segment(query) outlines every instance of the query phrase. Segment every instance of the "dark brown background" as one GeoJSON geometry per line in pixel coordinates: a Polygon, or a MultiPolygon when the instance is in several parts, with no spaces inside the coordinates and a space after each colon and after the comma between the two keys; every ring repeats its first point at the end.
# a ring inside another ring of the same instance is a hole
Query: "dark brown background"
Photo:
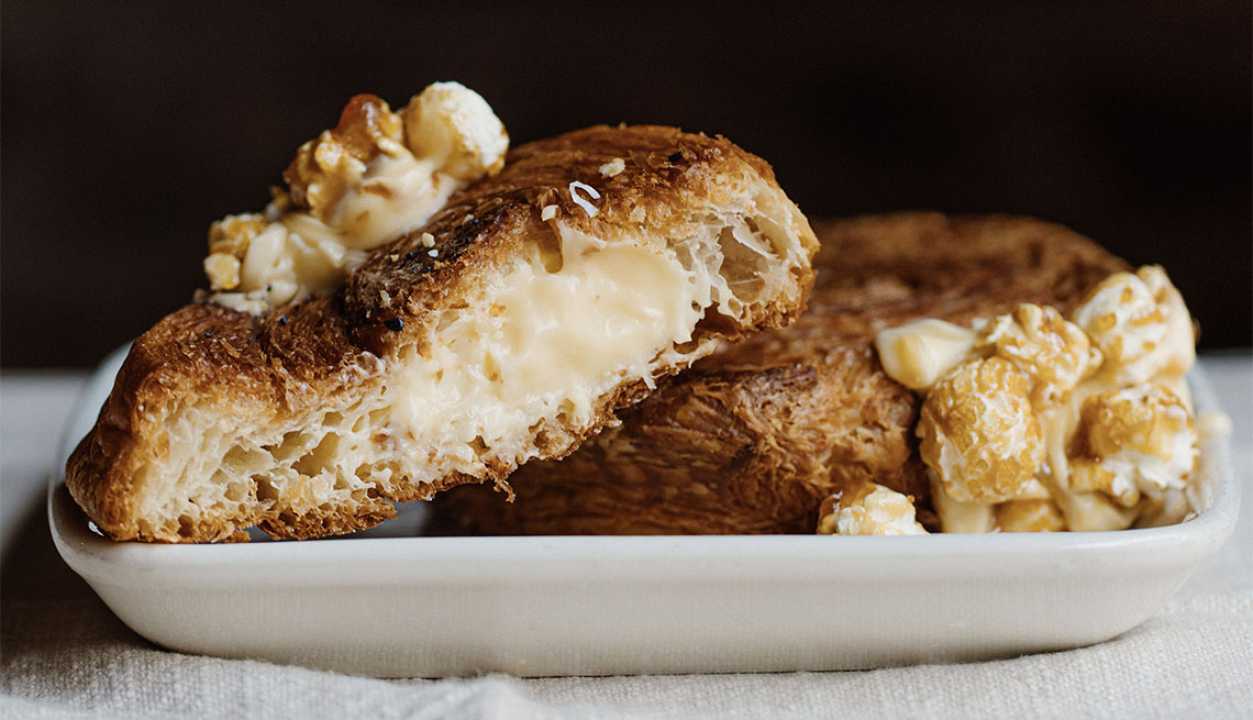
{"type": "Polygon", "coordinates": [[[497,7],[308,2],[262,9],[227,3],[42,3],[7,0],[3,5],[3,99],[2,348],[4,365],[87,365],[188,299],[200,282],[207,224],[222,214],[260,208],[296,145],[333,123],[346,97],[370,89],[398,105],[433,79],[457,79],[483,93],[506,123],[515,143],[598,122],[660,122],[724,134],[772,161],[785,188],[810,215],[849,214],[903,208],[1030,213],[1070,224],[1135,262],[1164,262],[1202,321],[1204,347],[1250,346],[1250,9],[1248,3],[868,3],[739,11],[630,3],[497,7]]]}

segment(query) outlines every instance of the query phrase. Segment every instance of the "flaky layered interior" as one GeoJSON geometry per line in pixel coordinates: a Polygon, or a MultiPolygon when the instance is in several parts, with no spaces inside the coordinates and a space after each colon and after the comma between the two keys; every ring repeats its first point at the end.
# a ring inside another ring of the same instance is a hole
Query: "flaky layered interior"
{"type": "Polygon", "coordinates": [[[454,479],[498,479],[533,457],[560,457],[603,420],[604,404],[617,393],[677,371],[710,352],[719,335],[710,328],[746,327],[771,303],[797,304],[804,290],[799,279],[808,261],[804,220],[780,191],[759,186],[730,209],[723,204],[675,225],[675,237],[652,237],[607,224],[599,237],[557,219],[526,242],[524,250],[489,275],[463,303],[442,309],[417,338],[383,359],[364,353],[357,379],[317,412],[276,418],[266,425],[241,424],[224,408],[187,407],[168,420],[169,452],[161,463],[146,467],[137,515],[140,537],[171,540],[213,533],[218,540],[257,523],[273,535],[308,535],[307,522],[323,523],[318,533],[346,532],[375,523],[394,512],[390,502],[425,498],[454,479]]]}

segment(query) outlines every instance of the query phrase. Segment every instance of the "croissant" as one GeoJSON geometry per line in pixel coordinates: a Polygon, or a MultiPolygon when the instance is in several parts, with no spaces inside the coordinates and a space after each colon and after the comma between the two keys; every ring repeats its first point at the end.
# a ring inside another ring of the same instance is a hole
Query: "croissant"
{"type": "MultiPolygon", "coordinates": [[[[67,461],[67,484],[73,497],[105,535],[118,540],[193,542],[241,540],[252,525],[277,538],[312,538],[366,529],[394,515],[395,503],[423,499],[462,483],[493,482],[507,489],[506,478],[526,462],[557,459],[617,420],[615,413],[647,396],[661,379],[685,369],[724,341],[787,324],[799,314],[812,281],[811,260],[818,243],[804,216],[780,189],[768,164],[728,141],[666,127],[592,127],[515,148],[499,173],[458,190],[424,225],[370,250],[336,290],[290,301],[257,315],[210,301],[182,307],[136,340],[94,427],[67,461]]],[[[232,283],[236,270],[229,256],[210,271],[232,283]]]]}

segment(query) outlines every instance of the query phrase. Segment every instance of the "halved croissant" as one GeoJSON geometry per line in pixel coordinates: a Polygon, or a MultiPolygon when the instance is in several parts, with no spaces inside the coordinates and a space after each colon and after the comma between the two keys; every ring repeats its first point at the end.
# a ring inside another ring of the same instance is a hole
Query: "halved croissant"
{"type": "Polygon", "coordinates": [[[512,150],[503,171],[458,193],[425,226],[373,251],[340,291],[254,316],[212,304],[184,306],[137,340],[94,427],[67,463],[68,489],[99,527],[112,538],[180,543],[240,539],[254,524],[276,537],[309,538],[364,529],[393,515],[395,502],[429,498],[439,490],[468,482],[502,481],[528,460],[561,458],[615,419],[614,412],[645,397],[658,381],[712,352],[718,341],[785,324],[799,313],[812,280],[810,260],[818,244],[804,217],[778,186],[768,165],[726,140],[653,127],[593,127],[512,150]]]}

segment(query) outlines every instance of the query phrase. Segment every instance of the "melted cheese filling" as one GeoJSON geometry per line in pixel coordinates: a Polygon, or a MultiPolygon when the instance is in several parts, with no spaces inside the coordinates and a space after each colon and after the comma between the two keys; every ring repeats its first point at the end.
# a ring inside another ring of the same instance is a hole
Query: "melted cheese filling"
{"type": "MultiPolygon", "coordinates": [[[[486,449],[504,449],[529,434],[526,430],[545,418],[559,417],[580,427],[593,421],[596,399],[623,380],[642,379],[651,386],[653,369],[658,361],[672,361],[674,346],[688,341],[712,298],[705,275],[688,270],[672,251],[618,243],[608,244],[574,231],[561,230],[561,267],[545,267],[554,261],[536,247],[504,274],[498,285],[488,290],[481,310],[449,310],[449,324],[438,331],[439,342],[402,354],[401,366],[392,373],[399,378],[389,386],[390,424],[395,442],[405,449],[439,455],[426,464],[435,478],[450,469],[481,475],[486,449]]],[[[519,463],[528,458],[514,454],[519,463]]]]}

